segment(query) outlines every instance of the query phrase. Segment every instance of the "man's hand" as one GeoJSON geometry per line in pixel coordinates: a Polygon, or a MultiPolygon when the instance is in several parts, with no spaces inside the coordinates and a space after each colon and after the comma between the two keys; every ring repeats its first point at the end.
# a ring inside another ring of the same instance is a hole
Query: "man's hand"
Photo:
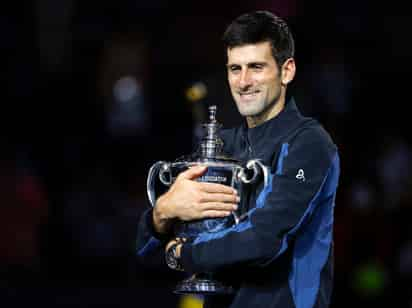
{"type": "Polygon", "coordinates": [[[170,222],[176,219],[184,221],[188,221],[206,218],[213,218],[230,216],[231,212],[237,209],[237,205],[240,200],[235,189],[225,185],[219,184],[195,181],[195,179],[201,176],[206,171],[207,167],[203,166],[195,166],[181,173],[180,173],[175,182],[167,192],[158,198],[153,211],[153,219],[155,227],[158,233],[163,233],[167,232],[170,222]]]}

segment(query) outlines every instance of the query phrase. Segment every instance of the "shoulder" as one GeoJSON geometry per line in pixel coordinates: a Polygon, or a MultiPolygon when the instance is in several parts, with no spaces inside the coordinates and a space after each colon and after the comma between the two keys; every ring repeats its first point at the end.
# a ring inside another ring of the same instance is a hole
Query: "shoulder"
{"type": "Polygon", "coordinates": [[[318,121],[312,118],[306,118],[290,137],[289,145],[292,149],[296,149],[302,151],[302,155],[320,155],[321,158],[326,156],[331,159],[337,152],[337,146],[329,133],[318,121]]]}

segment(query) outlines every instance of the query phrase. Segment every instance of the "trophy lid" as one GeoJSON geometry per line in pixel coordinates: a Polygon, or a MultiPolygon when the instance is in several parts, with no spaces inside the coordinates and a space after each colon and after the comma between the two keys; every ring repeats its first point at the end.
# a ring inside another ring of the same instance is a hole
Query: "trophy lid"
{"type": "Polygon", "coordinates": [[[223,149],[224,142],[220,137],[218,133],[222,126],[216,119],[217,105],[212,105],[208,107],[209,115],[209,122],[201,125],[205,133],[203,137],[200,142],[196,151],[190,155],[180,157],[174,162],[186,163],[191,162],[215,162],[220,161],[225,162],[238,163],[238,161],[224,154],[223,149]]]}
{"type": "Polygon", "coordinates": [[[221,124],[217,122],[216,117],[216,112],[217,108],[215,104],[209,107],[209,123],[203,124],[202,126],[206,133],[202,139],[199,145],[199,149],[198,150],[203,158],[210,159],[214,159],[222,154],[223,143],[222,139],[219,137],[218,132],[222,126],[221,124]]]}
{"type": "Polygon", "coordinates": [[[223,153],[223,147],[224,143],[219,134],[219,130],[223,127],[216,119],[217,105],[212,105],[208,107],[209,115],[209,122],[202,125],[205,132],[204,136],[200,142],[197,152],[198,155],[201,160],[210,160],[217,161],[215,160],[235,161],[227,156],[223,153]]]}

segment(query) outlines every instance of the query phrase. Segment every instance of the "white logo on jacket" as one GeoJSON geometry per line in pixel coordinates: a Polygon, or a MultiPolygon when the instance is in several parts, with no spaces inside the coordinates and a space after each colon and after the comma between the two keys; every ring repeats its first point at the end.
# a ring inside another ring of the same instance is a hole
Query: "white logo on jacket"
{"type": "Polygon", "coordinates": [[[304,169],[303,171],[303,169],[299,169],[297,175],[296,174],[296,179],[303,181],[305,181],[304,169]]]}

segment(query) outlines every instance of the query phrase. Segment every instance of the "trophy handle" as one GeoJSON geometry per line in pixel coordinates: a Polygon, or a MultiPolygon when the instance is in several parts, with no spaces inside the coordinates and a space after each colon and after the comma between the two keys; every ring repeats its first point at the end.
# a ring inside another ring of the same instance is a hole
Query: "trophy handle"
{"type": "MultiPolygon", "coordinates": [[[[259,159],[252,159],[247,162],[245,168],[240,167],[237,172],[236,177],[238,181],[247,184],[251,184],[255,183],[258,178],[260,174],[263,174],[263,182],[264,186],[267,186],[269,182],[269,168],[262,163],[259,159]],[[253,174],[249,177],[248,176],[249,172],[246,172],[246,169],[253,170],[253,174]]],[[[248,214],[249,212],[240,215],[232,211],[232,215],[236,225],[240,223],[248,214]]]]}
{"type": "MultiPolygon", "coordinates": [[[[257,179],[259,174],[262,173],[264,182],[264,187],[268,185],[269,181],[269,168],[262,163],[259,159],[255,159],[247,162],[246,167],[247,168],[241,168],[238,173],[237,176],[239,180],[246,184],[251,184],[255,183],[257,179]],[[249,179],[245,171],[245,169],[253,170],[253,174],[249,179]]],[[[242,220],[250,214],[250,209],[249,211],[241,215],[233,214],[235,222],[235,224],[239,224],[242,220]]]]}
{"type": "Polygon", "coordinates": [[[154,186],[155,182],[154,181],[157,174],[159,174],[159,178],[162,183],[167,186],[171,185],[172,180],[170,172],[170,164],[166,162],[162,161],[159,161],[152,165],[149,171],[147,179],[147,193],[149,201],[152,207],[156,206],[155,205],[156,199],[155,189],[154,186]],[[169,173],[168,179],[165,175],[166,173],[169,173]]]}
{"type": "Polygon", "coordinates": [[[246,169],[253,170],[253,174],[249,179],[245,171],[245,168],[240,169],[238,176],[241,181],[246,184],[250,184],[256,182],[258,175],[262,173],[264,178],[264,186],[268,185],[269,179],[269,172],[268,167],[263,164],[259,159],[252,159],[254,160],[249,160],[246,165],[246,169]]]}

